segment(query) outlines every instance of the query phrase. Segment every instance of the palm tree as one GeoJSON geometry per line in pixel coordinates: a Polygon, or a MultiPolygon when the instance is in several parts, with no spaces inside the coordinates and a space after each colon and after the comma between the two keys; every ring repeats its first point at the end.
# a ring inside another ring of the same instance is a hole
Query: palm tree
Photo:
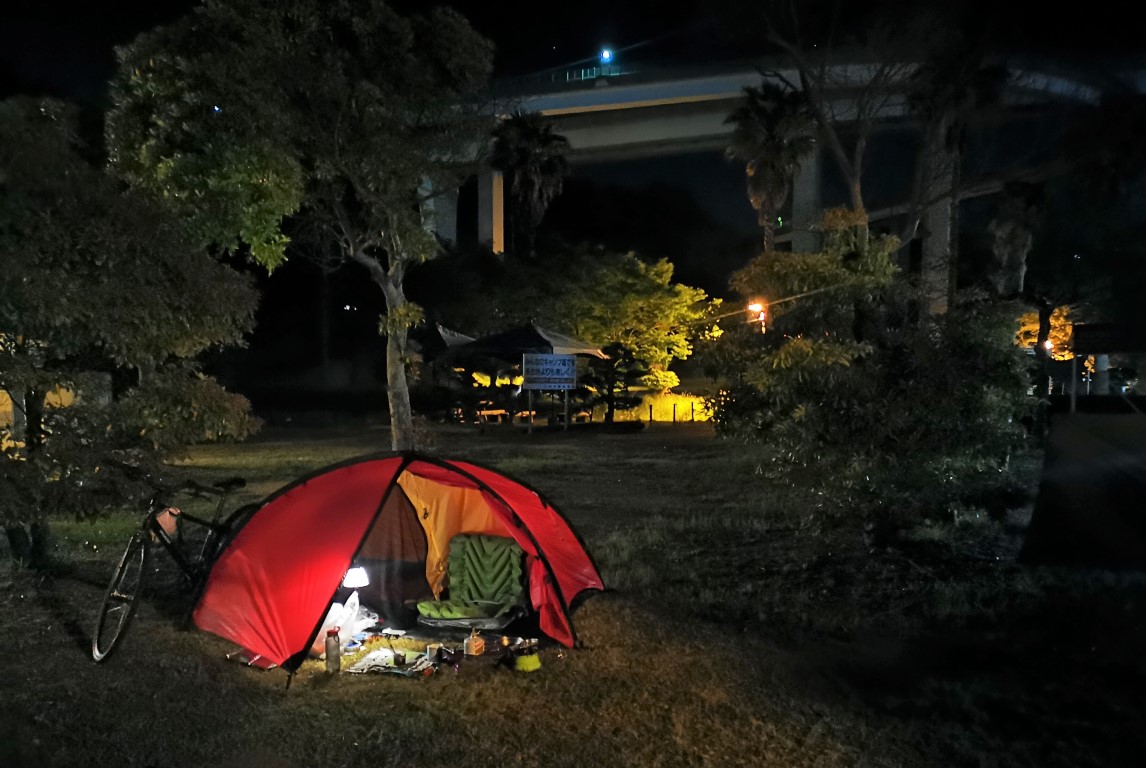
{"type": "Polygon", "coordinates": [[[552,124],[543,121],[540,115],[516,113],[501,122],[493,133],[494,140],[491,157],[491,166],[509,176],[510,216],[510,249],[525,245],[531,255],[534,250],[535,233],[553,199],[561,192],[568,167],[566,156],[569,146],[565,137],[554,132],[552,124]]]}
{"type": "Polygon", "coordinates": [[[745,163],[747,192],[763,232],[763,248],[766,253],[774,250],[777,216],[788,196],[791,185],[802,161],[815,149],[815,120],[806,99],[801,93],[784,89],[770,83],[763,83],[759,88],[745,87],[743,103],[732,112],[725,122],[734,124],[731,143],[726,151],[726,157],[745,163]]]}

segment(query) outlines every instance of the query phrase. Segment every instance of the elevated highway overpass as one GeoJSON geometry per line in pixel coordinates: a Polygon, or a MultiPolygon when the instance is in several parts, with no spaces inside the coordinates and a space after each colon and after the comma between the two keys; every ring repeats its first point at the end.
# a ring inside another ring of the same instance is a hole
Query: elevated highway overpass
{"type": "MultiPolygon", "coordinates": [[[[617,65],[552,71],[535,76],[502,80],[494,86],[500,113],[535,112],[552,119],[556,132],[567,138],[571,163],[598,163],[726,148],[733,129],[726,119],[736,107],[745,87],[758,85],[765,79],[799,83],[798,73],[792,68],[741,63],[719,63],[701,67],[629,70],[617,65]]],[[[1058,102],[1097,103],[1102,91],[1086,81],[1032,68],[1011,68],[1005,92],[1005,104],[1016,107],[1058,102]]],[[[822,210],[825,159],[818,149],[802,166],[792,189],[790,225],[780,232],[779,242],[790,241],[793,250],[815,250],[819,239],[814,227],[822,210]]],[[[870,96],[863,91],[878,65],[850,63],[829,68],[825,81],[830,84],[830,111],[836,123],[854,122],[861,107],[873,114],[870,96]]],[[[478,180],[478,239],[500,253],[505,247],[504,213],[506,204],[503,181],[499,172],[488,170],[478,180]]],[[[930,206],[925,215],[927,235],[922,243],[924,267],[946,260],[954,236],[951,201],[930,206]]],[[[910,129],[911,118],[905,93],[899,92],[880,94],[874,115],[884,128],[910,129]]],[[[456,238],[456,197],[443,196],[435,213],[439,234],[448,239],[456,238]]],[[[873,220],[906,212],[905,204],[870,212],[873,220]]]]}

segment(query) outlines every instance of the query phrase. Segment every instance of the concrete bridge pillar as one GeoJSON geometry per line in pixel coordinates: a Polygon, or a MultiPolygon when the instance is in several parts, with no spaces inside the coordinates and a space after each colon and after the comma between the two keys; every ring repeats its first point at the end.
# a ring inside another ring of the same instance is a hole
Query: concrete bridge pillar
{"type": "Polygon", "coordinates": [[[436,191],[429,197],[424,205],[424,219],[427,227],[442,241],[448,243],[457,243],[458,215],[458,201],[459,191],[455,189],[436,191]]]}
{"type": "Polygon", "coordinates": [[[1111,394],[1110,370],[1110,363],[1109,354],[1094,354],[1094,363],[1095,371],[1093,377],[1093,385],[1089,393],[1099,395],[1107,395],[1111,394]]]}
{"type": "Polygon", "coordinates": [[[486,170],[480,174],[477,181],[478,185],[478,243],[489,246],[494,253],[500,254],[505,251],[504,180],[502,172],[494,170],[486,170]]]}
{"type": "Polygon", "coordinates": [[[921,279],[922,299],[928,315],[941,315],[946,313],[953,294],[957,253],[957,226],[958,200],[954,192],[960,155],[957,150],[942,149],[932,153],[929,165],[929,183],[924,192],[928,194],[948,194],[929,206],[924,213],[922,222],[925,236],[922,245],[921,279]]]}
{"type": "Polygon", "coordinates": [[[802,163],[793,183],[792,196],[792,230],[791,243],[793,252],[809,253],[818,252],[821,247],[821,239],[818,227],[821,211],[821,154],[818,146],[802,163]]]}
{"type": "Polygon", "coordinates": [[[928,209],[924,217],[926,233],[922,246],[921,281],[924,305],[928,315],[941,315],[947,312],[949,300],[949,283],[953,253],[953,204],[951,200],[945,200],[934,204],[928,209]]]}

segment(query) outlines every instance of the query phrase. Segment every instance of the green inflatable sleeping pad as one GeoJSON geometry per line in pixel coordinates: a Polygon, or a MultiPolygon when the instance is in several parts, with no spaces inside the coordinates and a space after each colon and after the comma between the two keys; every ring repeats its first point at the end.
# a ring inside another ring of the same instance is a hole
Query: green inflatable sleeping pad
{"type": "Polygon", "coordinates": [[[448,599],[418,602],[421,623],[446,626],[474,626],[478,628],[490,628],[502,626],[517,615],[525,605],[522,572],[523,551],[511,538],[475,534],[459,534],[451,540],[447,563],[448,599]]]}

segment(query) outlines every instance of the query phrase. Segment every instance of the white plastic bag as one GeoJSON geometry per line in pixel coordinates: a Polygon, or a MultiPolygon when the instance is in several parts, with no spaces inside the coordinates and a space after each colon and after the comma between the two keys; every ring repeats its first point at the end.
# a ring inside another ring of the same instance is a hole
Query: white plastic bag
{"type": "Polygon", "coordinates": [[[351,594],[344,606],[339,625],[342,628],[340,634],[344,645],[356,635],[364,631],[375,624],[377,617],[360,605],[357,590],[351,594]]]}
{"type": "Polygon", "coordinates": [[[331,604],[311,650],[312,654],[321,657],[325,654],[324,642],[328,630],[338,627],[340,642],[343,648],[353,640],[354,636],[375,625],[378,620],[378,615],[360,605],[358,593],[354,590],[344,605],[336,602],[331,604]]]}

